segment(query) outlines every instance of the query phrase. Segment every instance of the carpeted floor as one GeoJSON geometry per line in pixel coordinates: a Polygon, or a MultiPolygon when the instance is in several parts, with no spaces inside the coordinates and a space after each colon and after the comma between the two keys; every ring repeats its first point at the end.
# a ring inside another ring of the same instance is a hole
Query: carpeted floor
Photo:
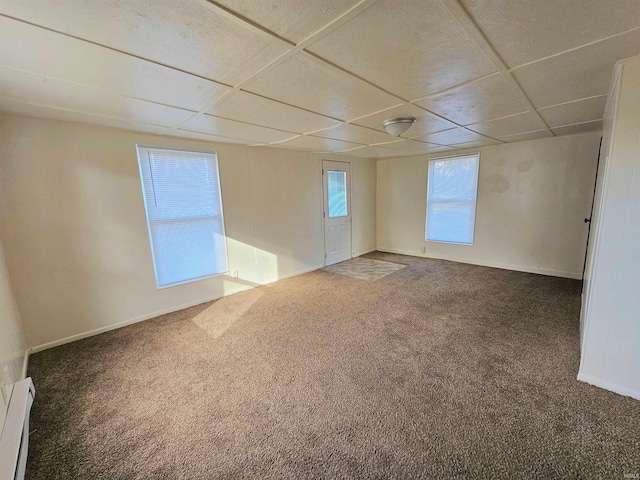
{"type": "Polygon", "coordinates": [[[324,271],[317,271],[32,355],[28,369],[36,387],[27,478],[36,479],[397,478],[622,478],[640,472],[640,402],[575,381],[579,360],[580,281],[570,280],[376,252],[369,257],[408,265],[376,281],[365,281],[324,271]]]}

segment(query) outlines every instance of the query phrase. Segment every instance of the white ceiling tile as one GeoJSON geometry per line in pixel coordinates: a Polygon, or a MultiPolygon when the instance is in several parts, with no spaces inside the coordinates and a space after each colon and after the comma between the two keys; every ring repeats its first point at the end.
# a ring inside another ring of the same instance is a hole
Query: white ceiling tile
{"type": "Polygon", "coordinates": [[[366,115],[398,104],[400,100],[362,81],[305,54],[301,53],[290,58],[275,68],[248,83],[244,89],[290,104],[296,105],[312,111],[343,120],[366,115]]]}
{"type": "Polygon", "coordinates": [[[321,2],[313,1],[289,0],[215,0],[210,3],[217,3],[288,40],[298,43],[330,22],[358,3],[358,0],[325,0],[321,2]]]}
{"type": "Polygon", "coordinates": [[[449,146],[436,146],[438,147],[433,148],[428,152],[431,153],[438,153],[450,151],[455,149],[455,147],[449,146]]]}
{"type": "Polygon", "coordinates": [[[314,132],[313,136],[347,141],[362,144],[367,144],[383,143],[392,141],[395,138],[386,133],[352,124],[342,124],[325,130],[314,132]]]}
{"type": "Polygon", "coordinates": [[[631,33],[620,36],[577,50],[518,68],[513,71],[516,78],[536,108],[540,108],[607,93],[613,71],[613,67],[617,60],[637,55],[640,51],[640,29],[631,33]]]}
{"type": "Polygon", "coordinates": [[[113,118],[94,115],[76,111],[59,109],[46,106],[29,104],[0,97],[0,111],[3,112],[52,120],[85,124],[98,125],[107,127],[124,129],[156,134],[161,135],[171,135],[173,130],[169,128],[150,124],[134,122],[113,118]]]}
{"type": "Polygon", "coordinates": [[[465,8],[504,61],[511,67],[584,45],[612,35],[620,33],[640,25],[640,2],[634,0],[461,0],[465,8]]]}
{"type": "Polygon", "coordinates": [[[358,119],[353,121],[353,123],[385,132],[382,126],[383,121],[391,118],[402,117],[414,117],[418,120],[405,135],[414,136],[441,131],[457,127],[456,125],[429,112],[417,106],[410,104],[404,104],[384,111],[358,119]]]}
{"type": "Polygon", "coordinates": [[[188,119],[193,113],[184,110],[117,95],[107,92],[88,88],[56,80],[48,79],[35,75],[0,68],[0,96],[6,99],[36,105],[48,106],[54,108],[70,110],[125,120],[132,122],[139,122],[165,126],[175,126],[188,119]]]}
{"type": "Polygon", "coordinates": [[[256,124],[298,133],[305,133],[338,124],[336,120],[313,113],[256,95],[246,92],[238,91],[212,108],[207,112],[217,116],[256,124]]]}
{"type": "Polygon", "coordinates": [[[467,128],[479,133],[492,137],[498,137],[534,131],[545,128],[545,125],[535,112],[529,112],[511,116],[504,118],[468,126],[467,128]]]}
{"type": "Polygon", "coordinates": [[[367,146],[360,148],[356,149],[345,152],[345,154],[353,157],[364,158],[394,157],[395,156],[404,156],[409,154],[409,152],[392,148],[381,146],[367,146]]]}
{"type": "Polygon", "coordinates": [[[305,150],[309,150],[319,152],[336,152],[356,148],[362,145],[355,143],[304,135],[306,136],[300,136],[282,143],[279,143],[275,146],[279,146],[291,148],[297,148],[305,150]]]}
{"type": "Polygon", "coordinates": [[[0,111],[10,113],[66,122],[70,122],[108,127],[141,132],[150,133],[158,135],[203,140],[211,142],[222,143],[247,144],[247,141],[194,132],[173,129],[149,124],[133,122],[83,113],[69,110],[62,110],[44,106],[27,104],[6,99],[0,98],[0,111]]]}
{"type": "Polygon", "coordinates": [[[593,98],[587,99],[565,104],[540,109],[538,112],[550,127],[554,127],[603,119],[607,96],[600,96],[593,98]]]}
{"type": "Polygon", "coordinates": [[[413,154],[420,154],[436,152],[441,151],[447,147],[442,146],[419,141],[409,140],[405,140],[397,144],[391,145],[392,147],[405,152],[413,154]]]}
{"type": "Polygon", "coordinates": [[[214,135],[251,141],[257,143],[263,143],[278,142],[293,137],[295,133],[281,131],[255,125],[235,121],[204,114],[195,116],[179,127],[186,130],[214,135]]]}
{"type": "Polygon", "coordinates": [[[1,9],[4,14],[21,19],[122,51],[219,81],[233,84],[256,70],[265,66],[288,49],[287,44],[250,25],[222,14],[206,1],[140,0],[107,0],[96,2],[81,0],[56,1],[44,0],[3,0],[1,9]]]}
{"type": "Polygon", "coordinates": [[[0,17],[0,30],[2,34],[0,45],[0,66],[113,92],[118,94],[156,102],[186,109],[197,110],[224,94],[229,88],[211,81],[89,43],[10,19],[0,17]]]}
{"type": "Polygon", "coordinates": [[[459,143],[481,140],[486,137],[462,128],[456,128],[440,132],[426,135],[415,138],[415,140],[432,143],[440,145],[451,145],[459,143]]]}
{"type": "Polygon", "coordinates": [[[310,46],[309,50],[407,100],[415,99],[488,74],[497,71],[460,24],[441,2],[433,0],[409,1],[380,0],[351,20],[310,46]]]}
{"type": "Polygon", "coordinates": [[[488,138],[483,138],[485,139],[468,142],[464,142],[456,144],[452,144],[451,146],[457,149],[474,148],[501,144],[504,143],[494,139],[488,138]]]}
{"type": "Polygon", "coordinates": [[[546,128],[541,130],[524,133],[506,136],[502,137],[498,137],[498,139],[508,143],[540,139],[545,138],[549,138],[553,136],[546,128]]]}
{"type": "Polygon", "coordinates": [[[461,125],[467,125],[510,115],[526,111],[527,107],[522,104],[517,96],[501,74],[496,74],[434,96],[415,102],[419,105],[437,114],[447,118],[461,125]]]}
{"type": "Polygon", "coordinates": [[[226,143],[239,144],[246,145],[256,143],[256,142],[220,136],[198,132],[191,131],[179,129],[175,130],[171,130],[170,135],[177,136],[184,138],[196,139],[201,140],[212,142],[221,143],[226,143]]]}
{"type": "Polygon", "coordinates": [[[576,134],[595,131],[602,131],[603,127],[603,123],[600,119],[599,121],[588,122],[577,124],[558,127],[551,130],[555,135],[559,136],[576,134]]]}

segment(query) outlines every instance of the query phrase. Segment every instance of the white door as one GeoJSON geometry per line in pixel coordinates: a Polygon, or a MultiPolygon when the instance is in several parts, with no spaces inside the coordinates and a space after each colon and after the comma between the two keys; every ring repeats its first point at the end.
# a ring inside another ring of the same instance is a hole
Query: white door
{"type": "Polygon", "coordinates": [[[350,185],[350,163],[323,161],[324,223],[325,245],[325,265],[330,265],[350,259],[352,250],[351,243],[350,185]]]}

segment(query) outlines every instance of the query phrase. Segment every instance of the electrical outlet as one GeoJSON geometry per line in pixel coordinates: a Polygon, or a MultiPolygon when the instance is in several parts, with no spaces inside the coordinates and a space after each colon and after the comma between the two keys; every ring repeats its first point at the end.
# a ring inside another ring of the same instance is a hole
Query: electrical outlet
{"type": "Polygon", "coordinates": [[[424,253],[422,254],[426,253],[426,248],[427,247],[423,246],[421,248],[421,253],[424,253]]]}
{"type": "Polygon", "coordinates": [[[236,269],[237,270],[232,270],[231,273],[231,277],[234,278],[238,278],[238,270],[236,269]]]}

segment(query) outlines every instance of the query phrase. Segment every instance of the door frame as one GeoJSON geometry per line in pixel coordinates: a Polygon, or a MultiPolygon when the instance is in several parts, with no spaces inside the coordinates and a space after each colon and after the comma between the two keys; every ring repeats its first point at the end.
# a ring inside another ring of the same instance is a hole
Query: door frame
{"type": "Polygon", "coordinates": [[[353,208],[351,191],[352,189],[352,174],[353,176],[352,162],[343,159],[339,160],[334,160],[325,158],[321,158],[319,162],[320,169],[321,203],[321,214],[322,236],[323,240],[322,245],[322,263],[323,267],[326,267],[327,252],[326,251],[326,234],[325,221],[326,217],[325,206],[325,194],[326,196],[324,180],[324,161],[331,162],[342,163],[348,165],[349,170],[347,192],[348,211],[351,219],[349,227],[350,231],[350,259],[353,259],[353,208]]]}

